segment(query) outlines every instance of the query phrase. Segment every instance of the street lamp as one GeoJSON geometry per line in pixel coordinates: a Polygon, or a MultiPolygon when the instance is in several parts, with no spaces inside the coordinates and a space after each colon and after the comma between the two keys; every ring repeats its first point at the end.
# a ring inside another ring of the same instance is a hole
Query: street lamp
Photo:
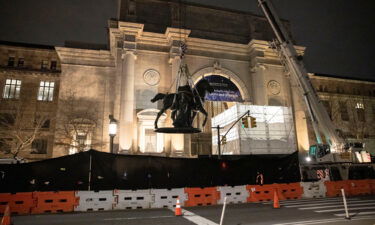
{"type": "Polygon", "coordinates": [[[109,128],[110,144],[110,153],[114,153],[113,150],[113,142],[115,135],[116,137],[117,131],[117,121],[118,120],[114,119],[113,115],[109,115],[109,128]]]}

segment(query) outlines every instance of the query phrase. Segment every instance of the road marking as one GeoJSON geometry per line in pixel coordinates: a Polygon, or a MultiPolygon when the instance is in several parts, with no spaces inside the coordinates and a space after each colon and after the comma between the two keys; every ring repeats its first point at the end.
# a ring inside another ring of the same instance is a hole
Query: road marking
{"type": "MultiPolygon", "coordinates": [[[[311,204],[307,203],[295,204],[289,205],[291,204],[282,204],[286,207],[289,208],[293,208],[303,206],[321,206],[326,205],[339,204],[343,204],[343,201],[332,201],[330,202],[313,203],[311,204]]],[[[351,200],[353,201],[348,201],[348,205],[350,203],[357,203],[374,202],[375,204],[375,200],[351,200]]]]}
{"type": "MultiPolygon", "coordinates": [[[[338,205],[334,205],[326,206],[321,206],[309,207],[297,208],[300,210],[308,210],[319,209],[330,208],[340,206],[342,206],[342,204],[338,205]]],[[[371,205],[375,205],[375,202],[371,203],[362,203],[348,204],[348,207],[355,206],[362,206],[371,205]]]]}
{"type": "Polygon", "coordinates": [[[175,217],[173,216],[155,216],[151,217],[127,217],[111,218],[105,218],[102,220],[111,221],[127,220],[145,219],[151,219],[164,218],[175,217]]]}
{"type": "MultiPolygon", "coordinates": [[[[196,224],[201,225],[220,225],[216,223],[203,217],[197,215],[191,212],[184,209],[182,209],[182,217],[196,224]]],[[[168,208],[173,211],[174,211],[174,208],[168,208]]]]}
{"type": "MultiPolygon", "coordinates": [[[[272,224],[275,225],[305,225],[320,224],[324,224],[336,222],[347,222],[348,220],[344,218],[334,218],[330,219],[314,220],[299,221],[286,223],[284,223],[272,224]]],[[[352,220],[364,220],[375,219],[375,217],[373,216],[369,216],[365,217],[354,217],[350,219],[352,220]]]]}
{"type": "MultiPolygon", "coordinates": [[[[331,212],[342,211],[346,210],[343,208],[341,209],[337,209],[321,210],[314,211],[319,213],[326,212],[331,212]]],[[[349,211],[354,210],[361,210],[366,209],[364,210],[369,209],[375,209],[375,207],[357,207],[353,208],[349,207],[348,209],[349,211]]]]}
{"type": "MultiPolygon", "coordinates": [[[[336,200],[324,201],[312,201],[300,202],[296,202],[290,203],[286,202],[283,204],[288,205],[293,205],[310,204],[331,204],[337,202],[342,202],[342,199],[334,199],[336,200]]],[[[350,202],[367,201],[375,201],[375,199],[367,200],[355,199],[351,199],[346,202],[350,202]]]]}
{"type": "MultiPolygon", "coordinates": [[[[351,216],[366,215],[370,215],[375,214],[375,211],[370,211],[366,212],[352,213],[348,214],[351,216]]],[[[346,216],[346,214],[344,213],[340,214],[333,214],[336,216],[346,216]]]]}
{"type": "MultiPolygon", "coordinates": [[[[338,198],[336,199],[328,198],[330,199],[324,199],[326,200],[321,199],[317,200],[313,199],[299,200],[290,201],[288,200],[281,201],[279,202],[285,205],[294,205],[303,204],[308,202],[315,203],[322,203],[337,202],[341,201],[342,203],[342,198],[338,198]]],[[[347,199],[348,201],[357,200],[361,200],[357,198],[352,198],[351,199],[347,199]]],[[[273,202],[271,201],[267,202],[262,203],[264,204],[273,204],[273,202]]]]}

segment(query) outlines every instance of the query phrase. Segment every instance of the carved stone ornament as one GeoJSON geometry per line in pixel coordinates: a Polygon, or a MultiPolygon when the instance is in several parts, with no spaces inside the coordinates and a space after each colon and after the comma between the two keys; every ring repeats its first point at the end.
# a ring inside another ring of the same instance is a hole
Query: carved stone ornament
{"type": "Polygon", "coordinates": [[[153,86],[157,85],[160,81],[160,73],[157,71],[153,69],[150,69],[146,71],[143,76],[145,83],[151,86],[153,86]]]}
{"type": "Polygon", "coordinates": [[[272,81],[269,81],[267,86],[269,91],[270,91],[270,93],[274,95],[278,95],[280,93],[281,89],[280,83],[274,80],[270,80],[272,81]]]}

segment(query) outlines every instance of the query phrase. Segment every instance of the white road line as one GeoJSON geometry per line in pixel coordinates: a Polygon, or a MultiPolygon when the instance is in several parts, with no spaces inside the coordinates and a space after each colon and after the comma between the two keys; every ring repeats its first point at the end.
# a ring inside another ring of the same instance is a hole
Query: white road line
{"type": "Polygon", "coordinates": [[[104,218],[103,220],[109,221],[113,221],[128,220],[144,219],[151,219],[164,218],[175,217],[173,216],[154,216],[152,217],[127,217],[111,218],[104,218]]]}
{"type": "MultiPolygon", "coordinates": [[[[336,222],[344,222],[348,221],[347,219],[343,218],[336,218],[332,219],[328,219],[316,220],[298,221],[294,222],[284,223],[272,224],[275,225],[305,225],[320,224],[324,224],[336,222]]],[[[364,217],[354,217],[350,220],[364,220],[375,219],[375,217],[373,216],[366,216],[364,217]]]]}
{"type": "Polygon", "coordinates": [[[295,222],[284,223],[272,224],[275,225],[298,225],[313,224],[326,223],[333,222],[337,222],[345,220],[344,218],[334,218],[330,219],[314,220],[297,221],[295,222]]]}
{"type": "MultiPolygon", "coordinates": [[[[313,200],[315,199],[307,200],[291,201],[281,201],[279,202],[285,205],[295,205],[307,203],[321,203],[336,202],[341,201],[342,203],[342,198],[338,198],[336,199],[317,200],[313,200]]],[[[351,198],[353,199],[347,199],[348,201],[357,200],[361,200],[356,198],[357,199],[351,198]]],[[[263,204],[272,204],[272,201],[268,202],[264,202],[263,204]]]]}
{"type": "MultiPolygon", "coordinates": [[[[343,211],[346,209],[342,208],[340,209],[335,209],[321,210],[314,211],[319,213],[326,212],[330,212],[343,211]]],[[[375,207],[357,207],[353,208],[349,207],[348,209],[349,211],[354,210],[362,210],[371,209],[375,209],[375,207]]]]}
{"type": "MultiPolygon", "coordinates": [[[[337,201],[323,202],[313,202],[295,203],[292,204],[288,203],[280,203],[281,205],[286,207],[289,208],[293,208],[307,206],[315,206],[324,205],[339,204],[343,204],[342,199],[341,201],[337,201]]],[[[375,202],[375,200],[350,200],[352,201],[348,201],[348,203],[356,203],[365,201],[369,201],[375,202]]]]}
{"type": "MultiPolygon", "coordinates": [[[[338,205],[337,204],[335,205],[323,206],[307,207],[297,208],[300,210],[310,210],[319,209],[330,208],[342,206],[343,205],[342,203],[338,205]]],[[[360,203],[348,204],[348,207],[355,206],[362,206],[371,205],[375,205],[375,202],[371,203],[360,203]]]]}
{"type": "MultiPolygon", "coordinates": [[[[220,225],[216,223],[203,217],[197,215],[191,212],[184,209],[182,209],[182,213],[183,215],[182,217],[196,224],[201,225],[220,225]]],[[[168,208],[173,211],[174,211],[174,208],[168,208]]]]}
{"type": "Polygon", "coordinates": [[[203,217],[197,215],[189,211],[182,209],[183,217],[188,220],[196,224],[201,225],[217,225],[219,224],[215,223],[214,222],[203,217]]]}
{"type": "MultiPolygon", "coordinates": [[[[348,214],[351,216],[366,215],[370,215],[375,214],[375,211],[365,211],[367,212],[352,213],[348,214]]],[[[336,216],[346,216],[346,214],[344,213],[340,214],[333,214],[336,216]]]]}

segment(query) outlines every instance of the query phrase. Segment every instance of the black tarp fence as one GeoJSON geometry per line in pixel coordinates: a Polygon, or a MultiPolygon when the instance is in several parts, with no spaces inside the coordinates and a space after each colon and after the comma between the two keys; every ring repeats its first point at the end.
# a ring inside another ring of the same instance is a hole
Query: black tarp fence
{"type": "Polygon", "coordinates": [[[35,162],[20,164],[0,165],[0,192],[13,193],[18,192],[41,191],[86,190],[102,190],[125,189],[130,190],[156,188],[207,187],[227,185],[231,186],[249,184],[255,184],[257,172],[264,174],[264,184],[300,182],[300,176],[297,152],[289,155],[268,155],[224,156],[220,159],[216,157],[182,158],[175,158],[152,156],[130,155],[118,155],[91,150],[89,151],[67,156],[35,162]]]}

